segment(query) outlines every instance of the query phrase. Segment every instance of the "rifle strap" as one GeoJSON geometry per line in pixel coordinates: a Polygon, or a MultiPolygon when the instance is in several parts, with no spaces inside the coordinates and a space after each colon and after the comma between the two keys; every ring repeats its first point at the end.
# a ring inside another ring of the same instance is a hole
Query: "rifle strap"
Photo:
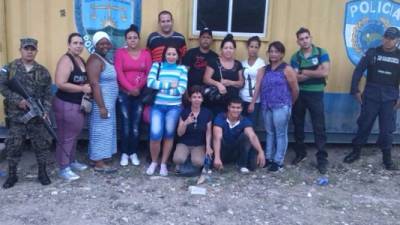
{"type": "Polygon", "coordinates": [[[14,61],[9,64],[8,80],[11,80],[16,74],[17,67],[15,61],[14,61]]]}
{"type": "MultiPolygon", "coordinates": [[[[8,80],[10,80],[16,75],[17,69],[17,65],[16,61],[14,61],[9,64],[8,80]]],[[[39,70],[35,70],[35,73],[33,79],[36,81],[38,81],[40,76],[39,70]]]]}

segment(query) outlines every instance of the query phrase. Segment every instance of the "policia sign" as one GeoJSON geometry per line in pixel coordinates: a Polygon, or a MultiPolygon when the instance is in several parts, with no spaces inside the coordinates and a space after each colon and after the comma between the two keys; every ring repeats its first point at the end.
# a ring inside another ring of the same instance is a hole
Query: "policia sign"
{"type": "Polygon", "coordinates": [[[400,27],[400,3],[389,0],[354,0],[346,2],[344,29],[344,36],[347,54],[352,63],[356,65],[367,50],[372,47],[376,47],[380,45],[385,30],[389,27],[400,27]]]}

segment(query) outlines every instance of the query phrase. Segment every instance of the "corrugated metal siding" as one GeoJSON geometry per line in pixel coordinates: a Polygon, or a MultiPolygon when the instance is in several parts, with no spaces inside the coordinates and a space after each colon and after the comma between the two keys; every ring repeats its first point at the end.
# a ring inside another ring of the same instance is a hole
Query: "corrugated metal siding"
{"type": "MultiPolygon", "coordinates": [[[[299,27],[304,26],[310,29],[315,44],[327,49],[330,54],[332,62],[332,69],[329,76],[327,92],[348,92],[353,66],[348,59],[345,50],[343,36],[343,27],[345,0],[270,0],[268,36],[261,49],[261,56],[265,59],[265,50],[269,41],[278,40],[282,41],[287,47],[287,60],[297,48],[295,33],[299,27]]],[[[48,67],[50,72],[54,73],[58,58],[66,51],[66,37],[71,32],[76,31],[73,8],[73,0],[0,0],[0,42],[1,46],[0,53],[0,63],[3,64],[19,56],[19,38],[25,36],[31,36],[39,39],[39,52],[36,60],[48,67]],[[65,10],[65,17],[61,16],[60,10],[65,10]],[[5,28],[5,37],[3,32],[5,28]]],[[[158,12],[164,9],[172,11],[174,17],[175,29],[188,37],[188,43],[189,47],[197,46],[197,42],[191,34],[192,12],[192,0],[142,0],[142,45],[145,46],[146,39],[149,33],[157,29],[157,18],[158,12]]],[[[237,58],[242,59],[246,57],[245,41],[238,41],[237,58]]],[[[218,52],[219,40],[214,43],[213,48],[218,52]]],[[[0,112],[4,111],[0,107],[0,112]]]]}

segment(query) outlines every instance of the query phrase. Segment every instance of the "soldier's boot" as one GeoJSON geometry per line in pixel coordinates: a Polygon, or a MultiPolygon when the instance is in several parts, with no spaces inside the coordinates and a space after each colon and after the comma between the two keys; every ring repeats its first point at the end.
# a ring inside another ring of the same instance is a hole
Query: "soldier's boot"
{"type": "Polygon", "coordinates": [[[51,180],[49,178],[47,174],[46,168],[46,164],[39,164],[38,167],[38,178],[39,182],[43,185],[47,185],[51,184],[51,180]]]}
{"type": "Polygon", "coordinates": [[[9,166],[8,177],[3,185],[3,188],[6,189],[13,187],[17,182],[18,181],[17,172],[17,166],[15,165],[11,165],[13,166],[9,166]]]}
{"type": "Polygon", "coordinates": [[[346,155],[343,161],[345,163],[352,163],[360,158],[361,149],[357,148],[355,148],[347,155],[346,155]]]}
{"type": "Polygon", "coordinates": [[[382,155],[383,163],[384,165],[386,170],[398,170],[398,168],[394,162],[393,163],[391,155],[391,151],[390,149],[388,150],[382,150],[382,155]]]}

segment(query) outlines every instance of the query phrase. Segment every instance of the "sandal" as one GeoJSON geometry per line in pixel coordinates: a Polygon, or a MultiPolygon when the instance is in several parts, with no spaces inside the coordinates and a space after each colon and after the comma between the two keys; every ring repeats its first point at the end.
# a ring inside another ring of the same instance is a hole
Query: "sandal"
{"type": "Polygon", "coordinates": [[[118,169],[114,167],[106,165],[100,167],[96,166],[92,169],[94,169],[94,171],[101,173],[113,173],[117,172],[118,169]]]}

